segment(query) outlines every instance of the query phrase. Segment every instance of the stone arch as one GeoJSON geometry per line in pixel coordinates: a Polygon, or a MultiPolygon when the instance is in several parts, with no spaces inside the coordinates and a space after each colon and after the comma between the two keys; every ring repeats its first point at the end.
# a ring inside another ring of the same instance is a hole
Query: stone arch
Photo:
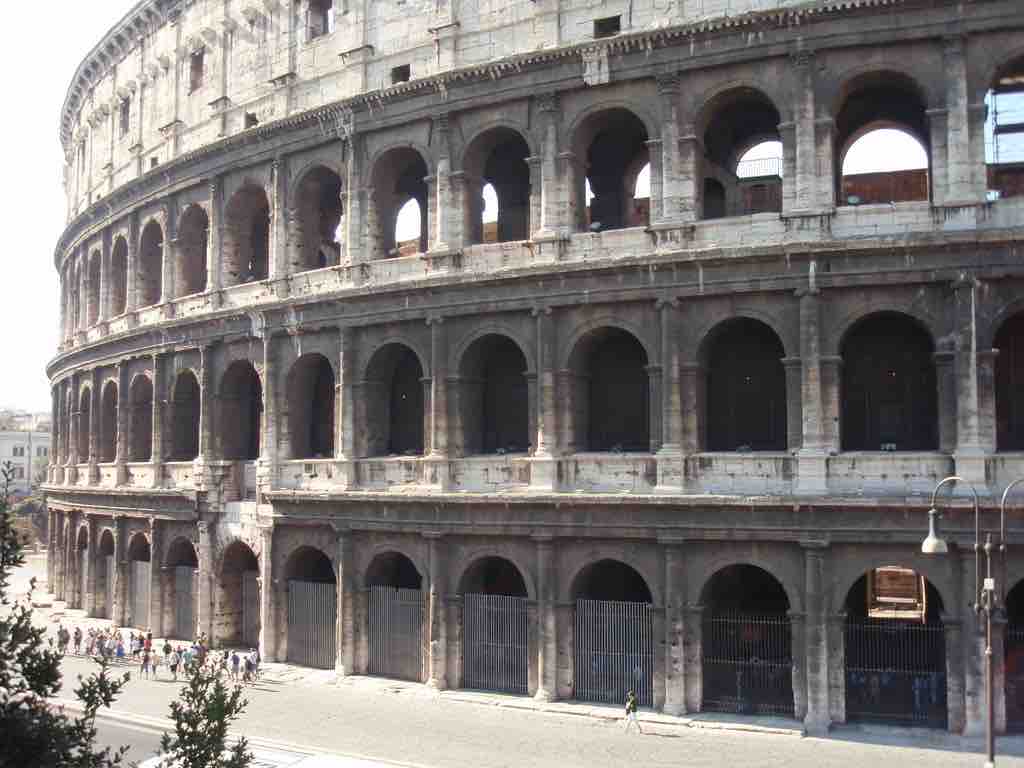
{"type": "Polygon", "coordinates": [[[465,454],[525,452],[531,442],[530,431],[529,396],[527,374],[529,365],[522,348],[514,338],[500,334],[483,334],[467,346],[459,361],[457,386],[462,445],[465,454]]]}
{"type": "Polygon", "coordinates": [[[1024,298],[1015,298],[1001,305],[987,322],[981,322],[982,318],[979,317],[977,336],[978,349],[982,351],[996,348],[995,340],[1005,323],[1024,311],[1024,298]]]}
{"type": "Polygon", "coordinates": [[[222,457],[229,460],[253,460],[259,457],[262,443],[263,395],[263,384],[260,374],[249,359],[237,359],[227,366],[221,377],[219,389],[220,406],[218,436],[220,440],[222,457]]]}
{"type": "Polygon", "coordinates": [[[415,551],[415,547],[404,546],[402,542],[388,540],[376,544],[367,548],[362,554],[360,583],[364,586],[369,586],[370,569],[379,556],[391,554],[400,555],[410,561],[418,574],[426,581],[430,575],[426,560],[419,552],[415,551]]]}
{"type": "Polygon", "coordinates": [[[531,600],[537,600],[537,595],[534,577],[531,569],[527,568],[521,557],[517,553],[508,551],[508,549],[496,546],[484,546],[471,549],[460,559],[453,571],[458,577],[454,584],[455,591],[460,594],[464,592],[463,586],[466,576],[475,565],[483,561],[491,559],[498,559],[506,561],[515,568],[522,581],[525,592],[524,596],[531,600]]]}
{"type": "Polygon", "coordinates": [[[100,407],[99,429],[100,427],[98,461],[102,463],[115,461],[116,453],[118,416],[117,412],[118,394],[117,382],[108,379],[103,386],[100,407]]]}
{"type": "Polygon", "coordinates": [[[186,536],[178,535],[167,546],[163,562],[166,567],[187,566],[198,568],[198,553],[194,542],[186,536]]]}
{"type": "Polygon", "coordinates": [[[291,203],[290,230],[292,271],[298,272],[339,265],[343,247],[338,238],[338,231],[344,215],[341,198],[344,182],[339,171],[324,162],[312,162],[303,168],[301,174],[296,175],[291,203]]]}
{"type": "Polygon", "coordinates": [[[326,583],[336,581],[336,575],[332,558],[319,548],[309,544],[300,544],[290,551],[285,560],[284,575],[286,580],[320,581],[326,583]]]}
{"type": "Polygon", "coordinates": [[[467,242],[471,243],[516,241],[528,239],[532,230],[530,219],[531,173],[526,161],[533,153],[526,135],[518,128],[505,125],[493,125],[487,129],[479,131],[466,144],[461,157],[464,184],[466,189],[464,219],[467,242]],[[482,220],[483,190],[490,185],[497,199],[498,209],[493,234],[482,220]]]}
{"type": "Polygon", "coordinates": [[[138,462],[150,461],[152,453],[152,420],[154,389],[152,380],[148,374],[141,373],[136,375],[130,380],[128,401],[130,410],[129,429],[129,457],[131,461],[138,462]]]}
{"type": "Polygon", "coordinates": [[[137,530],[128,535],[128,545],[126,548],[126,558],[130,561],[134,560],[148,562],[152,560],[152,555],[149,536],[145,531],[137,530]]]}
{"type": "Polygon", "coordinates": [[[511,324],[498,321],[487,322],[485,321],[462,335],[455,344],[449,345],[448,364],[448,370],[458,370],[461,366],[461,362],[468,348],[475,342],[484,336],[493,335],[506,336],[514,342],[522,352],[527,362],[526,374],[532,374],[536,373],[535,345],[522,336],[511,324]]]}
{"type": "Polygon", "coordinates": [[[651,597],[651,603],[656,606],[664,604],[661,584],[657,577],[656,568],[649,568],[640,558],[632,557],[626,547],[616,547],[609,544],[595,547],[588,547],[582,551],[573,555],[565,570],[559,574],[558,582],[560,595],[559,602],[570,603],[574,601],[577,582],[580,575],[585,569],[601,562],[612,561],[621,563],[637,573],[642,579],[651,597]],[[562,578],[563,573],[567,578],[562,578]]]}
{"type": "Polygon", "coordinates": [[[374,358],[383,348],[393,344],[398,344],[409,348],[415,355],[425,375],[430,375],[429,354],[423,346],[411,336],[406,334],[391,334],[380,340],[367,349],[363,358],[366,361],[362,370],[362,379],[366,379],[374,358]]]}
{"type": "Polygon", "coordinates": [[[376,347],[367,363],[362,384],[366,418],[361,434],[364,442],[360,454],[365,456],[396,455],[418,455],[424,452],[426,444],[425,416],[426,412],[423,381],[428,374],[415,349],[403,343],[393,342],[376,347]]]}
{"type": "Polygon", "coordinates": [[[928,312],[892,301],[878,300],[861,304],[855,309],[850,311],[830,324],[828,332],[822,336],[822,356],[838,356],[849,331],[861,321],[873,315],[885,313],[902,314],[912,319],[928,333],[936,350],[941,350],[943,334],[937,319],[928,312]]]}
{"type": "MultiPolygon", "coordinates": [[[[704,581],[699,592],[699,603],[707,610],[712,610],[716,601],[726,602],[725,596],[716,597],[714,591],[722,585],[723,578],[727,575],[738,576],[756,571],[765,575],[771,582],[766,581],[766,585],[771,585],[776,594],[768,596],[778,603],[770,610],[782,614],[794,610],[795,603],[784,583],[775,573],[773,569],[743,561],[738,561],[715,567],[704,581]]],[[[759,602],[757,594],[751,592],[750,579],[738,579],[746,589],[740,589],[736,596],[738,605],[746,606],[753,602],[759,602]]],[[[731,610],[750,613],[761,612],[748,607],[732,607],[731,610]]]]}
{"type": "Polygon", "coordinates": [[[222,239],[222,265],[225,287],[253,281],[265,280],[269,275],[270,253],[270,223],[271,215],[269,199],[264,186],[247,180],[234,193],[224,206],[224,231],[222,239]]]}
{"type": "Polygon", "coordinates": [[[92,398],[91,387],[87,385],[80,390],[78,401],[78,430],[77,434],[78,442],[77,449],[79,462],[89,461],[91,439],[90,441],[91,418],[92,398]]]}
{"type": "MultiPolygon", "coordinates": [[[[948,565],[940,558],[921,554],[917,546],[882,552],[851,548],[844,558],[832,558],[829,577],[825,585],[826,609],[834,614],[843,611],[848,596],[858,581],[866,573],[880,567],[896,565],[912,569],[927,580],[936,591],[945,611],[955,611],[957,588],[951,581],[948,565]]],[[[922,532],[927,527],[922,515],[922,532]]]]}
{"type": "Polygon", "coordinates": [[[648,360],[657,359],[656,350],[656,342],[650,339],[641,327],[630,321],[617,316],[608,314],[593,318],[577,325],[560,346],[560,350],[557,358],[561,369],[568,368],[571,364],[571,359],[581,339],[593,331],[605,327],[615,328],[628,333],[635,337],[643,348],[648,360]]]}
{"type": "Polygon", "coordinates": [[[178,371],[171,388],[169,401],[171,417],[170,421],[171,447],[169,459],[174,462],[195,459],[199,452],[199,435],[202,392],[199,385],[199,378],[192,368],[185,368],[178,371]]]}
{"type": "Polygon", "coordinates": [[[261,624],[260,617],[261,609],[258,586],[259,564],[258,555],[249,543],[239,537],[232,537],[222,551],[216,564],[215,627],[215,639],[223,644],[238,644],[254,646],[258,643],[261,624]]]}
{"type": "Polygon", "coordinates": [[[143,307],[154,305],[160,302],[163,288],[162,275],[165,245],[164,230],[158,218],[151,216],[141,230],[138,254],[137,281],[136,289],[138,306],[143,307]]]}
{"type": "Polygon", "coordinates": [[[424,178],[432,174],[429,152],[410,141],[380,149],[374,155],[369,166],[372,194],[370,232],[373,258],[385,258],[398,255],[402,244],[397,241],[396,227],[400,209],[410,200],[416,200],[420,213],[420,230],[417,242],[417,252],[425,253],[429,246],[430,217],[428,209],[429,192],[424,178]]]}
{"type": "Polygon", "coordinates": [[[209,215],[202,205],[194,203],[186,207],[179,219],[178,225],[177,260],[174,279],[175,295],[179,297],[200,293],[206,290],[207,282],[207,252],[209,240],[209,215]]]}
{"type": "Polygon", "coordinates": [[[110,268],[110,289],[109,296],[111,317],[116,317],[124,313],[126,309],[127,289],[127,262],[128,250],[127,241],[124,235],[119,234],[115,237],[111,251],[110,268]]]}
{"type": "Polygon", "coordinates": [[[385,547],[374,553],[368,562],[363,575],[363,585],[367,588],[375,586],[385,586],[408,589],[422,589],[429,576],[411,557],[399,549],[392,547],[385,547]]]}
{"type": "Polygon", "coordinates": [[[804,611],[804,600],[803,585],[801,581],[803,575],[802,552],[801,556],[801,567],[792,573],[788,567],[780,567],[782,560],[754,552],[746,552],[741,554],[734,552],[726,552],[721,555],[710,559],[702,565],[702,572],[709,575],[702,582],[689,586],[689,600],[699,606],[705,589],[713,576],[732,566],[748,566],[760,569],[768,574],[780,584],[786,596],[790,611],[797,613],[804,611]]]}
{"type": "Polygon", "coordinates": [[[759,322],[769,327],[782,344],[784,356],[797,356],[798,340],[792,338],[786,330],[784,321],[780,316],[752,307],[738,307],[714,314],[697,328],[686,347],[682,351],[685,359],[696,361],[705,359],[708,345],[716,329],[724,323],[734,320],[745,319],[759,322]]]}
{"type": "Polygon", "coordinates": [[[288,370],[285,387],[286,397],[286,407],[282,416],[287,426],[287,435],[290,448],[287,455],[294,459],[303,458],[329,458],[334,456],[335,406],[335,388],[336,376],[333,367],[327,358],[318,352],[309,352],[299,357],[288,370]]]}

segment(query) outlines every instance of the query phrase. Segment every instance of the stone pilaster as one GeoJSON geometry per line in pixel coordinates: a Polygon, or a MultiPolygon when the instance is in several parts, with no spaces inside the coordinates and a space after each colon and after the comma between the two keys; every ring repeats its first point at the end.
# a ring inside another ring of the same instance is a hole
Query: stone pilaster
{"type": "Polygon", "coordinates": [[[273,282],[275,294],[280,298],[286,297],[289,291],[288,280],[290,270],[287,255],[287,233],[285,204],[288,198],[288,161],[286,157],[278,157],[271,163],[271,192],[269,201],[271,213],[269,240],[270,248],[268,268],[268,276],[273,282]]]}
{"type": "Polygon", "coordinates": [[[969,482],[983,486],[986,482],[985,461],[986,457],[981,442],[979,422],[979,393],[977,331],[977,296],[979,282],[971,277],[965,277],[954,284],[953,299],[955,303],[954,315],[955,321],[954,335],[955,339],[956,443],[955,457],[956,473],[969,482]]]}
{"type": "Polygon", "coordinates": [[[431,446],[430,455],[439,458],[447,458],[448,452],[447,382],[447,348],[444,317],[431,317],[426,321],[430,329],[431,349],[431,415],[430,420],[431,446]]]}
{"type": "Polygon", "coordinates": [[[794,83],[793,94],[793,103],[795,166],[795,175],[791,208],[785,212],[808,211],[819,206],[816,194],[818,181],[816,153],[815,119],[814,54],[810,51],[799,49],[791,56],[794,83]]]}
{"type": "Polygon", "coordinates": [[[260,650],[261,658],[268,661],[273,661],[277,659],[277,650],[274,596],[275,590],[273,567],[273,541],[274,527],[270,525],[260,528],[261,544],[260,567],[260,615],[261,619],[260,638],[260,650]]]}
{"type": "Polygon", "coordinates": [[[964,52],[965,37],[958,35],[950,35],[943,40],[943,70],[945,75],[946,139],[946,185],[945,204],[973,204],[981,201],[981,197],[974,188],[974,175],[971,162],[970,132],[967,87],[967,70],[964,52]]]}
{"type": "Polygon", "coordinates": [[[428,686],[440,690],[447,688],[446,659],[445,586],[446,564],[446,549],[441,533],[426,534],[429,552],[429,577],[427,629],[428,633],[428,686]]]}
{"type": "Polygon", "coordinates": [[[153,472],[153,486],[158,488],[162,485],[164,453],[164,423],[165,386],[167,355],[163,353],[153,354],[152,362],[153,370],[152,395],[152,420],[151,452],[150,461],[153,472]]]}
{"type": "Polygon", "coordinates": [[[823,450],[827,453],[833,454],[839,452],[841,445],[840,416],[841,404],[842,358],[838,356],[821,356],[820,361],[822,389],[822,426],[823,450]]]}
{"type": "Polygon", "coordinates": [[[198,574],[199,608],[196,618],[198,631],[206,633],[209,638],[214,637],[213,617],[213,533],[208,521],[200,520],[197,524],[199,536],[198,559],[199,563],[198,574]]]}
{"type": "Polygon", "coordinates": [[[682,420],[681,447],[684,456],[696,453],[703,449],[703,407],[706,384],[706,375],[703,367],[698,363],[680,363],[680,388],[682,420]]]}
{"type": "Polygon", "coordinates": [[[85,611],[87,616],[96,616],[96,602],[97,570],[100,566],[99,558],[98,533],[97,519],[91,515],[87,520],[88,534],[88,549],[84,565],[86,569],[84,581],[85,587],[85,593],[82,599],[82,607],[85,611]]]}
{"type": "Polygon", "coordinates": [[[569,214],[565,199],[565,188],[568,182],[562,175],[559,161],[560,149],[559,135],[560,109],[557,94],[551,93],[535,97],[535,112],[538,120],[540,141],[540,192],[541,196],[540,217],[533,235],[535,241],[549,240],[568,233],[569,229],[569,214]]]}
{"type": "Polygon", "coordinates": [[[115,524],[114,536],[115,540],[115,559],[116,567],[114,591],[114,601],[113,622],[115,626],[125,626],[128,609],[128,584],[127,537],[126,518],[122,516],[115,516],[114,520],[115,524]]]}
{"type": "Polygon", "coordinates": [[[957,436],[957,391],[954,362],[956,353],[946,350],[938,350],[933,357],[936,369],[937,387],[938,431],[939,450],[945,453],[952,453],[956,450],[957,436]]]}
{"type": "MultiPolygon", "coordinates": [[[[163,543],[163,527],[160,521],[154,517],[150,517],[149,522],[150,550],[150,588],[149,615],[147,625],[155,637],[164,637],[163,616],[163,600],[164,594],[162,589],[163,543]]],[[[137,618],[137,624],[142,622],[137,618]]]]}
{"type": "Polygon", "coordinates": [[[338,374],[336,381],[335,414],[336,424],[335,453],[339,463],[340,480],[346,488],[355,485],[355,476],[354,461],[356,457],[355,440],[356,425],[355,414],[354,388],[356,369],[355,329],[347,326],[339,326],[338,374]]]}
{"type": "Polygon", "coordinates": [[[555,581],[557,573],[554,562],[555,550],[554,543],[551,537],[535,535],[537,564],[537,598],[538,608],[537,623],[538,627],[537,638],[537,689],[535,698],[541,701],[551,701],[557,698],[557,663],[558,659],[556,601],[557,589],[555,581]]]}
{"type": "Polygon", "coordinates": [[[665,589],[665,677],[664,710],[667,714],[680,715],[687,711],[686,700],[685,619],[684,602],[686,590],[686,575],[683,557],[683,543],[681,539],[658,539],[664,548],[665,589]]]}
{"type": "Polygon", "coordinates": [[[662,361],[661,392],[661,439],[657,457],[658,487],[667,490],[679,490],[682,486],[683,475],[681,438],[682,432],[682,411],[680,385],[680,369],[678,335],[678,302],[671,300],[659,300],[656,305],[659,312],[660,330],[660,346],[662,361]]]}
{"type": "Polygon", "coordinates": [[[352,542],[352,535],[350,531],[343,530],[336,533],[337,601],[336,652],[335,668],[338,680],[354,673],[355,633],[355,625],[353,613],[355,605],[353,589],[355,567],[352,542]]]}
{"type": "MultiPolygon", "coordinates": [[[[799,391],[800,395],[799,409],[800,421],[790,421],[795,426],[800,423],[800,450],[798,456],[798,492],[805,494],[822,495],[827,493],[827,451],[824,435],[824,398],[820,344],[821,340],[820,326],[821,322],[820,294],[814,284],[814,271],[816,264],[812,261],[809,266],[809,287],[799,293],[800,345],[801,370],[799,391]]],[[[796,404],[791,401],[790,405],[795,408],[796,404]]]]}
{"type": "Polygon", "coordinates": [[[88,444],[88,461],[89,485],[97,485],[99,481],[98,459],[99,455],[99,431],[101,399],[100,392],[101,385],[100,368],[94,368],[91,372],[91,378],[89,398],[90,398],[88,444]]]}
{"type": "Polygon", "coordinates": [[[555,490],[557,486],[557,476],[555,459],[558,449],[556,414],[556,385],[555,358],[556,338],[551,307],[537,307],[531,311],[535,322],[536,344],[536,379],[534,460],[531,465],[531,486],[539,490],[555,490]]]}
{"type": "Polygon", "coordinates": [[[269,330],[265,330],[263,338],[263,383],[264,411],[260,444],[260,456],[257,466],[257,476],[258,498],[262,504],[262,494],[274,484],[278,476],[277,418],[279,413],[277,394],[277,362],[272,337],[269,330]]]}
{"type": "Polygon", "coordinates": [[[176,292],[174,281],[175,275],[175,267],[178,257],[177,224],[177,208],[172,199],[164,205],[164,218],[165,228],[161,260],[161,294],[157,302],[163,304],[170,302],[175,298],[176,292]]]}
{"type": "Polygon", "coordinates": [[[805,629],[806,679],[806,713],[804,719],[805,731],[811,735],[822,735],[827,732],[830,724],[829,685],[829,658],[828,635],[824,606],[825,574],[825,544],[821,542],[804,542],[806,615],[805,629]]]}
{"type": "Polygon", "coordinates": [[[209,218],[208,243],[206,260],[207,280],[207,290],[211,298],[211,309],[217,309],[220,304],[220,293],[222,286],[222,273],[223,223],[222,211],[223,199],[223,184],[220,177],[216,177],[208,185],[209,198],[208,203],[209,218]]]}

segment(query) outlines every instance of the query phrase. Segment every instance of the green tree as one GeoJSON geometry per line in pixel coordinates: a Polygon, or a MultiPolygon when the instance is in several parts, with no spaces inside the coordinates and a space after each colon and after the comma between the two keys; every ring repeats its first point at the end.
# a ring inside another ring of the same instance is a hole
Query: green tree
{"type": "Polygon", "coordinates": [[[49,703],[48,698],[57,694],[61,686],[60,655],[45,643],[45,628],[33,625],[31,604],[12,600],[8,595],[11,572],[24,564],[23,544],[13,525],[13,514],[9,507],[9,491],[14,472],[9,461],[0,468],[0,768],[111,768],[122,765],[126,747],[96,749],[95,719],[98,709],[112,703],[128,678],[112,679],[104,663],[99,671],[80,681],[75,693],[85,710],[80,717],[72,718],[49,703]]]}
{"type": "Polygon", "coordinates": [[[247,701],[243,698],[241,684],[227,685],[225,671],[219,664],[211,663],[205,665],[194,664],[189,673],[188,685],[181,691],[179,699],[171,702],[171,716],[175,724],[174,734],[164,733],[161,742],[161,749],[165,756],[161,764],[165,768],[246,768],[252,764],[253,756],[244,737],[228,746],[228,726],[244,711],[247,701]]]}

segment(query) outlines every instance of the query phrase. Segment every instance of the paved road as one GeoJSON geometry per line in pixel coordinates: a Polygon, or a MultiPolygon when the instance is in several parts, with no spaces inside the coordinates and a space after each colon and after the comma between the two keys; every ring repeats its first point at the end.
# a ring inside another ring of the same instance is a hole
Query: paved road
{"type": "Polygon", "coordinates": [[[135,726],[98,719],[97,724],[98,737],[97,741],[100,746],[108,746],[115,748],[125,745],[131,747],[126,757],[131,763],[139,762],[153,756],[159,749],[161,735],[160,731],[144,726],[135,726]]]}

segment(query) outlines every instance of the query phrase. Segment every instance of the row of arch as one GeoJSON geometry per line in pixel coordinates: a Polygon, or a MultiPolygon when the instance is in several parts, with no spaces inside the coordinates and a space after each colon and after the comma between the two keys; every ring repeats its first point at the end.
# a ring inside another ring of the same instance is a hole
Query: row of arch
{"type": "MultiPolygon", "coordinates": [[[[852,327],[841,344],[842,370],[840,422],[843,450],[938,450],[938,389],[934,347],[929,333],[909,316],[884,311],[864,318],[852,327]]],[[[790,444],[785,353],[776,331],[757,319],[733,318],[712,329],[701,347],[701,448],[711,451],[784,451],[790,444]]],[[[567,437],[576,450],[625,452],[650,450],[652,434],[648,352],[639,340],[621,327],[600,327],[583,336],[573,349],[562,377],[572,431],[567,437]]],[[[464,455],[528,452],[531,443],[530,363],[515,339],[497,332],[481,335],[468,346],[460,359],[453,402],[457,450],[464,455]]],[[[418,455],[424,452],[427,414],[425,384],[428,367],[413,348],[392,341],[374,351],[355,390],[365,421],[355,448],[359,456],[418,455]]],[[[287,458],[332,458],[336,453],[336,370],[321,353],[306,353],[287,372],[280,420],[287,458]]],[[[241,359],[228,366],[217,387],[220,455],[227,459],[252,460],[259,457],[264,405],[261,376],[250,362],[241,359]]],[[[1024,409],[1018,396],[1024,381],[1024,313],[1005,321],[996,336],[996,436],[998,450],[1024,449],[1024,409]]],[[[153,386],[148,374],[132,378],[125,419],[118,420],[117,382],[107,381],[100,398],[98,462],[114,461],[119,420],[127,431],[126,459],[147,462],[152,455],[153,386]]],[[[194,372],[185,369],[174,378],[169,397],[167,460],[188,460],[198,456],[201,391],[194,372]]],[[[78,394],[78,455],[89,456],[92,395],[87,386],[78,394]]]]}
{"type": "MultiPolygon", "coordinates": [[[[837,203],[929,199],[931,142],[925,89],[903,72],[882,71],[859,75],[843,85],[835,113],[833,178],[837,203]],[[919,175],[905,180],[884,199],[872,200],[874,185],[844,182],[845,160],[852,146],[873,132],[897,129],[917,141],[926,159],[907,166],[919,175]]],[[[706,218],[781,209],[781,178],[786,161],[780,127],[782,112],[766,93],[751,86],[738,86],[717,95],[699,112],[694,135],[699,136],[698,218],[706,218]],[[770,148],[755,161],[744,161],[753,148],[770,148]]],[[[577,169],[568,186],[576,231],[608,230],[650,223],[650,181],[649,142],[659,134],[654,121],[637,109],[613,106],[586,114],[571,130],[569,144],[577,169]]],[[[506,125],[488,128],[470,140],[457,163],[465,190],[462,229],[466,244],[526,240],[540,223],[531,219],[531,161],[539,154],[536,142],[524,128],[506,125]]],[[[367,234],[374,258],[428,251],[430,154],[426,148],[407,145],[386,149],[372,159],[368,181],[371,197],[367,234]]],[[[174,246],[169,250],[164,226],[154,217],[143,226],[138,242],[136,302],[140,308],[207,290],[207,252],[211,242],[210,215],[202,205],[190,204],[174,222],[174,246]],[[163,270],[167,254],[173,254],[172,270],[163,270]],[[165,274],[171,278],[173,291],[163,284],[165,274]]],[[[287,216],[290,270],[297,272],[339,264],[344,248],[342,181],[337,170],[318,164],[306,170],[296,184],[287,216]]],[[[231,196],[224,208],[220,284],[225,287],[269,277],[271,214],[269,195],[259,183],[248,181],[231,196]]],[[[100,319],[102,254],[96,249],[79,266],[72,266],[65,280],[65,303],[74,329],[92,325],[100,319]]],[[[113,241],[109,272],[109,317],[127,310],[129,244],[122,234],[113,241]]],[[[999,78],[1024,70],[1024,60],[1011,62],[1000,70],[999,78]]]]}

